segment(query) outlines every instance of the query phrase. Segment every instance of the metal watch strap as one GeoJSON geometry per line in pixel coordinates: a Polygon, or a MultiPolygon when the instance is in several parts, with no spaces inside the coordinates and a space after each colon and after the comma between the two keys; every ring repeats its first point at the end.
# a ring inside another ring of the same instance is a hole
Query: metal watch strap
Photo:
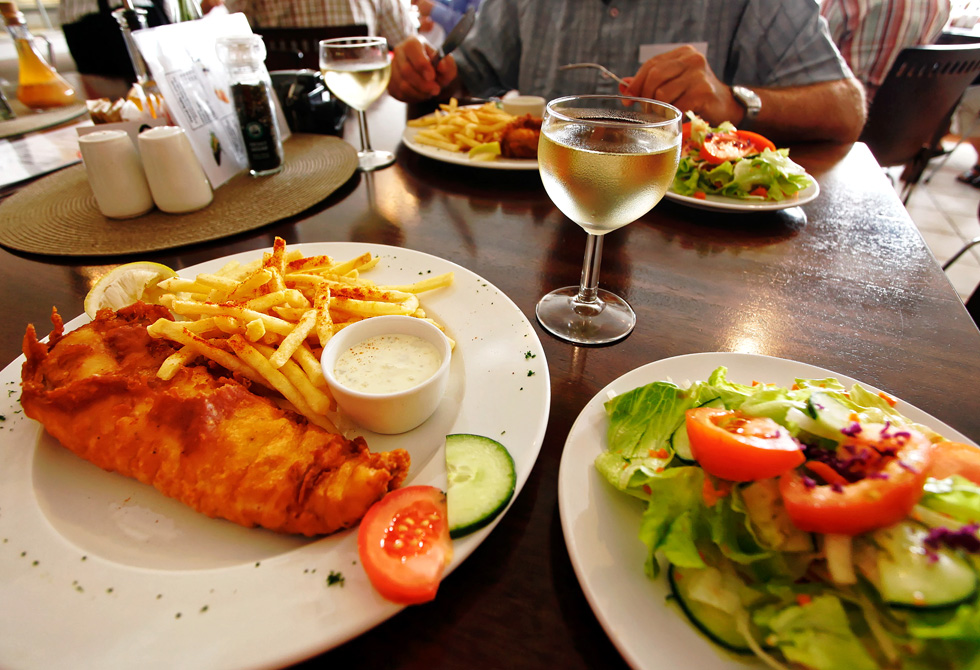
{"type": "Polygon", "coordinates": [[[745,110],[745,114],[741,126],[752,124],[758,116],[761,110],[761,101],[755,91],[748,88],[736,85],[731,87],[731,91],[733,96],[745,110]]]}

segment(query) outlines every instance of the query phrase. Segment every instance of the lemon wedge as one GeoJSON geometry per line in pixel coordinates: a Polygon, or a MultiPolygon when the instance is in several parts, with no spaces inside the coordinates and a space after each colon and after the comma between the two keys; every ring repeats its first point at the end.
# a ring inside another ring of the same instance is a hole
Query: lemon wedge
{"type": "Polygon", "coordinates": [[[102,307],[116,310],[141,300],[152,301],[154,294],[162,292],[157,288],[157,283],[164,279],[178,276],[176,272],[167,266],[152,262],[143,261],[123,264],[102,277],[89,292],[84,301],[84,308],[87,315],[93,319],[102,307]]]}
{"type": "Polygon", "coordinates": [[[480,144],[472,148],[468,153],[469,159],[476,160],[489,161],[499,156],[501,152],[499,141],[492,142],[480,144]]]}

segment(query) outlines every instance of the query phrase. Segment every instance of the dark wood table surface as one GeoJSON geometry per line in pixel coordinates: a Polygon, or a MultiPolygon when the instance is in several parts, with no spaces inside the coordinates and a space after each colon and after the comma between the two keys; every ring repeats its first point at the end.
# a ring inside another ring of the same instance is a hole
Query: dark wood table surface
{"type": "MultiPolygon", "coordinates": [[[[561,532],[557,494],[559,464],[567,432],[584,405],[611,380],[645,363],[682,354],[717,351],[755,352],[819,365],[879,386],[980,441],[980,334],[865,145],[797,145],[791,153],[820,183],[822,194],[801,212],[753,215],[710,213],[663,201],[648,216],[607,236],[599,284],[628,298],[638,316],[637,328],[624,342],[587,349],[556,340],[535,325],[548,359],[552,388],[551,412],[541,453],[526,485],[494,532],[443,584],[434,603],[407,609],[364,635],[305,663],[303,667],[437,667],[580,668],[615,667],[624,663],[593,615],[573,572],[561,532]]],[[[445,164],[415,155],[399,143],[406,107],[385,97],[370,113],[370,127],[375,148],[397,149],[398,164],[370,175],[358,175],[321,204],[296,217],[223,241],[141,256],[179,268],[231,253],[268,247],[277,234],[288,242],[353,241],[396,245],[440,256],[476,272],[508,295],[533,323],[535,301],[549,289],[578,283],[586,235],[552,206],[536,173],[483,170],[445,164]]],[[[71,260],[24,256],[0,249],[0,360],[11,361],[18,355],[25,324],[35,322],[46,333],[52,304],[68,318],[81,312],[84,295],[97,278],[114,265],[134,258],[71,260]]],[[[358,146],[356,123],[347,123],[347,139],[358,146]]]]}

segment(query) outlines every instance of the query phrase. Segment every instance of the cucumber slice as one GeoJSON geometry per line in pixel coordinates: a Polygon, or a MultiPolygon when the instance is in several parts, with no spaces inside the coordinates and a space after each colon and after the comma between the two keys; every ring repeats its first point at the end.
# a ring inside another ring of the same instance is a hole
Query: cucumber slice
{"type": "Polygon", "coordinates": [[[450,536],[455,539],[466,535],[486,526],[501,513],[513,497],[516,481],[516,473],[513,459],[503,445],[487,437],[465,434],[447,435],[445,453],[448,478],[447,502],[450,536]]]}
{"type": "Polygon", "coordinates": [[[731,651],[741,654],[751,654],[752,650],[747,644],[743,635],[737,630],[734,615],[729,611],[705,602],[705,594],[716,592],[721,606],[733,597],[737,602],[739,596],[724,588],[719,571],[713,568],[700,569],[692,568],[679,568],[671,564],[668,571],[668,578],[671,590],[682,610],[695,627],[715,643],[731,651]],[[701,593],[701,598],[692,597],[694,592],[701,593]]]}
{"type": "Polygon", "coordinates": [[[876,574],[864,574],[878,590],[883,600],[892,607],[921,610],[950,608],[971,600],[976,596],[978,589],[977,575],[970,563],[956,552],[943,547],[929,555],[924,550],[923,541],[928,534],[928,529],[918,524],[906,521],[874,532],[870,539],[877,548],[876,574]]]}
{"type": "MultiPolygon", "coordinates": [[[[678,459],[686,464],[694,464],[695,460],[692,454],[690,443],[686,427],[686,421],[682,421],[678,428],[671,435],[670,442],[673,450],[678,459]]],[[[720,397],[717,397],[699,405],[698,407],[707,407],[725,409],[724,403],[720,397]]]]}
{"type": "Polygon", "coordinates": [[[843,436],[841,431],[852,423],[851,416],[851,410],[832,397],[816,390],[807,400],[806,414],[811,421],[799,421],[800,427],[815,435],[840,442],[843,436]]]}

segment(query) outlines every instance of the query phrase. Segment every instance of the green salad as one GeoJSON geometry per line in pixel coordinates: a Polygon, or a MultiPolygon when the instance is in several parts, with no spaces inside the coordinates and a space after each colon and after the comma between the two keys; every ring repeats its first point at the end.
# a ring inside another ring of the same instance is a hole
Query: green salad
{"type": "Polygon", "coordinates": [[[710,127],[703,119],[689,112],[690,121],[684,123],[681,157],[671,190],[680,195],[703,198],[710,194],[750,200],[781,201],[796,197],[798,192],[810,186],[811,180],[803,168],[789,158],[789,149],[777,148],[771,141],[756,133],[736,129],[731,123],[725,122],[717,127],[710,127]]]}
{"type": "Polygon", "coordinates": [[[685,389],[667,381],[652,383],[608,400],[608,448],[595,460],[598,471],[616,490],[648,501],[638,537],[649,549],[645,570],[650,578],[667,578],[677,608],[713,642],[737,654],[755,655],[772,668],[852,669],[891,668],[915,669],[980,668],[980,540],[977,533],[980,507],[980,448],[951,442],[900,414],[891,398],[856,384],[849,389],[834,379],[798,379],[792,388],[730,382],[724,366],[685,389]]]}

